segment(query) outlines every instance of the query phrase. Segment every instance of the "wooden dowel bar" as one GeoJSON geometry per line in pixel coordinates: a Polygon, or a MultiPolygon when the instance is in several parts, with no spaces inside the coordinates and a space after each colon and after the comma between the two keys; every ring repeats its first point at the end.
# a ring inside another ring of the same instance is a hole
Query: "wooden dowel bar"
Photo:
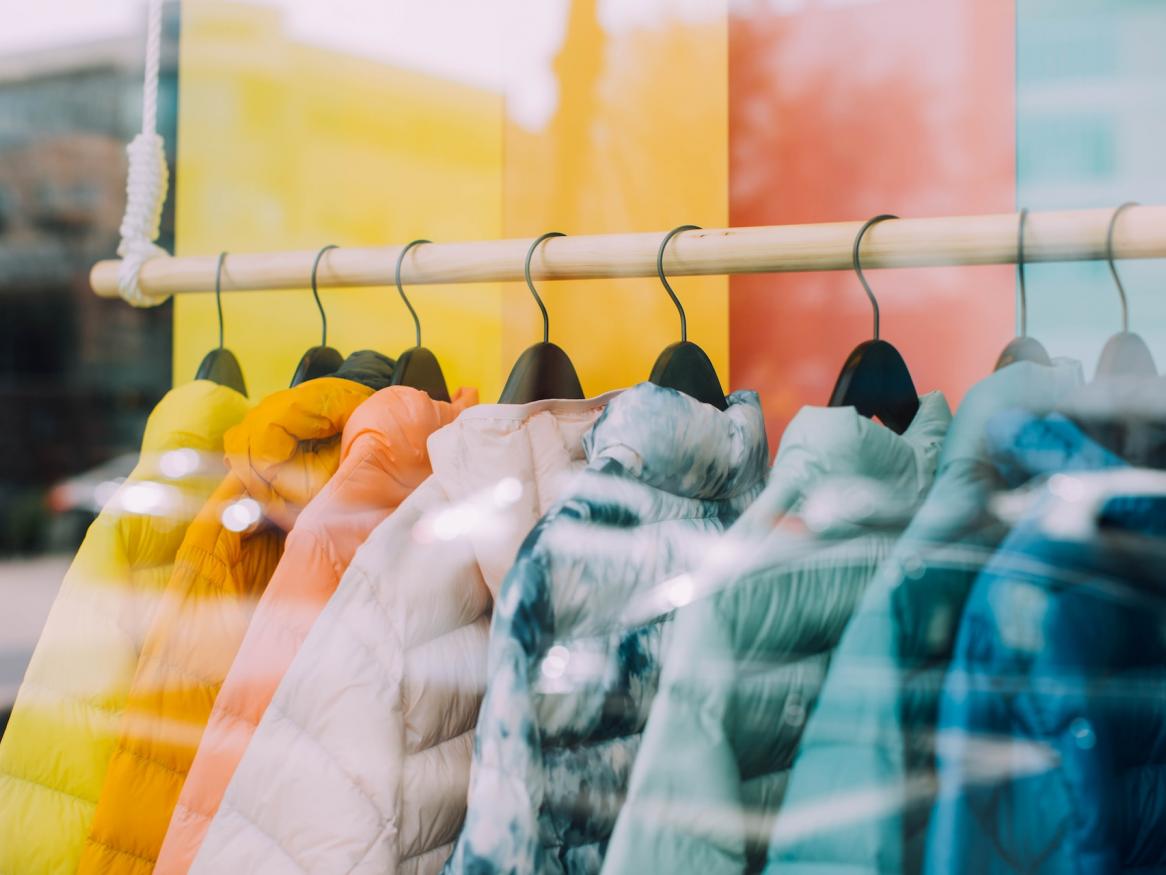
{"type": "MultiPolygon", "coordinates": [[[[839,223],[709,229],[683,232],[669,246],[664,265],[669,276],[847,270],[851,268],[851,248],[862,221],[839,223]]],[[[1006,214],[885,221],[870,229],[863,241],[864,269],[1016,263],[1018,214],[1006,214]]],[[[532,275],[537,280],[588,279],[655,276],[656,249],[665,232],[559,237],[543,243],[532,262],[532,275]]],[[[522,281],[524,256],[532,238],[456,243],[437,243],[416,247],[405,261],[401,277],[406,285],[522,281]]],[[[1114,212],[1110,209],[1030,212],[1026,234],[1026,262],[1084,261],[1104,258],[1107,227],[1114,212]]],[[[252,291],[306,287],[316,251],[230,254],[223,270],[224,291],[252,291]]],[[[328,252],[321,263],[319,279],[321,287],[391,286],[399,246],[341,248],[328,252]]],[[[173,294],[214,291],[216,255],[153,259],[143,266],[139,282],[145,294],[163,297],[173,294]]],[[[1166,258],[1166,206],[1140,206],[1123,211],[1116,229],[1114,251],[1117,259],[1166,258]]],[[[102,261],[93,268],[90,280],[95,293],[104,297],[118,297],[117,261],[102,261]]]]}

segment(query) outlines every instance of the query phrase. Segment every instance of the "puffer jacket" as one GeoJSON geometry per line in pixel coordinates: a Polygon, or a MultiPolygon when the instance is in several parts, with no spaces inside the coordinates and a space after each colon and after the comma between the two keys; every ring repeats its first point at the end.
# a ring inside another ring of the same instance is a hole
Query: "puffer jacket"
{"type": "Polygon", "coordinates": [[[902,435],[858,414],[854,408],[803,408],[786,429],[767,488],[714,554],[724,559],[704,564],[687,582],[696,601],[680,609],[629,790],[605,859],[603,873],[739,873],[764,864],[770,831],[807,717],[813,711],[833,650],[865,588],[929,489],[952,414],[939,392],[922,396],[916,417],[902,435]]]}
{"type": "Polygon", "coordinates": [[[934,738],[941,681],[950,661],[963,604],[977,574],[1007,531],[990,513],[989,498],[1009,482],[990,459],[984,435],[987,424],[998,411],[1017,407],[1048,411],[1083,385],[1081,365],[1064,359],[1050,366],[1020,361],[990,375],[968,391],[954,418],[942,450],[934,486],[892,553],[875,574],[835,653],[815,711],[809,719],[773,833],[768,871],[786,875],[919,875],[928,813],[934,798],[934,738]]]}
{"type": "Polygon", "coordinates": [[[300,512],[335,472],[339,462],[341,434],[349,416],[374,390],[345,378],[315,379],[267,397],[224,437],[229,473],[191,525],[176,559],[175,569],[142,650],[119,735],[78,871],[83,875],[150,873],[217,693],[246,630],[257,599],[263,591],[282,553],[285,537],[300,512]]]}
{"type": "Polygon", "coordinates": [[[246,634],[218,696],[178,802],[155,869],[156,875],[186,873],[238,762],[288,666],[365,538],[432,472],[426,443],[431,433],[453,421],[459,413],[477,401],[475,392],[460,391],[450,404],[433,400],[417,389],[395,386],[383,389],[359,406],[344,426],[339,470],[300,515],[287,539],[283,555],[259,601],[246,634]]]}
{"type": "Polygon", "coordinates": [[[144,433],[139,464],[93,522],[65,577],[33,655],[0,746],[0,873],[50,875],[75,872],[106,772],[142,643],[187,527],[225,472],[222,460],[223,434],[247,413],[248,400],[233,390],[201,379],[172,389],[151,413],[144,433]]]}
{"type": "Polygon", "coordinates": [[[485,681],[486,642],[492,600],[526,533],[562,492],[583,463],[582,438],[608,401],[604,399],[474,407],[430,437],[428,448],[434,474],[373,532],[357,554],[283,679],[235,773],[190,871],[204,875],[224,873],[433,873],[441,867],[464,814],[472,734],[485,681]]]}
{"type": "MultiPolygon", "coordinates": [[[[1166,495],[1129,497],[1110,475],[1132,474],[1125,460],[1096,442],[1067,417],[1004,414],[991,422],[989,432],[1004,466],[1035,476],[1053,474],[975,583],[962,618],[952,665],[943,687],[937,748],[940,789],[927,840],[926,871],[932,875],[1101,875],[1166,871],[1166,709],[1161,692],[1166,684],[1166,599],[1161,571],[1166,565],[1166,495]],[[1081,520],[1082,497],[1098,486],[1111,496],[1092,519],[1081,520]]],[[[1166,434],[1158,421],[1156,441],[1166,434]]],[[[1153,453],[1161,465],[1161,445],[1153,453]]]]}
{"type": "Polygon", "coordinates": [[[489,682],[476,733],[466,822],[445,871],[452,873],[596,873],[621,804],[659,678],[660,656],[673,608],[631,620],[623,613],[637,595],[696,567],[702,556],[762,489],[768,460],[764,424],[756,394],[734,393],[724,413],[671,389],[643,383],[614,400],[586,439],[588,466],[570,492],[531,532],[501,590],[490,633],[489,682]]]}

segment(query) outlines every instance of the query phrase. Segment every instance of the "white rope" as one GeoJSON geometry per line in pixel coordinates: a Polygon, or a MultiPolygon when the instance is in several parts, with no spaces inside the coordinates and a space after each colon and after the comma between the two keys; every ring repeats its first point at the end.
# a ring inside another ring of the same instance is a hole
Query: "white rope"
{"type": "Polygon", "coordinates": [[[149,0],[142,117],[142,130],[127,147],[128,164],[126,209],[120,228],[121,240],[117,251],[122,260],[119,269],[119,290],[122,297],[134,307],[150,307],[160,305],[166,299],[145,295],[139,285],[140,271],[147,260],[169,254],[153,242],[159,237],[161,218],[168,190],[169,178],[163,139],[157,132],[157,110],[163,18],[163,0],[149,0]]]}

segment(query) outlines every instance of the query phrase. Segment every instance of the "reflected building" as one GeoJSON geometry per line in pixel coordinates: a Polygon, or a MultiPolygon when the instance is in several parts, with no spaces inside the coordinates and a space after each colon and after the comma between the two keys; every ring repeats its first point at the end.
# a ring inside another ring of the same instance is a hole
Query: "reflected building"
{"type": "MultiPolygon", "coordinates": [[[[1166,57],[1160,49],[1166,34],[1166,4],[1131,0],[1017,0],[1017,201],[1033,210],[1114,207],[1127,200],[1161,204],[1166,198],[1166,179],[1161,172],[1161,157],[1166,149],[1166,57]]],[[[1121,327],[1119,299],[1104,262],[1037,265],[1028,272],[1029,328],[1053,354],[1080,358],[1090,376],[1104,342],[1121,327]]],[[[1145,337],[1161,367],[1166,361],[1166,302],[1159,293],[1161,266],[1152,262],[1126,262],[1120,266],[1130,301],[1131,329],[1145,337]]]]}
{"type": "MultiPolygon", "coordinates": [[[[46,547],[48,508],[44,497],[51,484],[137,447],[148,412],[170,385],[171,306],[141,311],[91,294],[87,274],[95,261],[114,256],[125,198],[126,146],[140,125],[142,35],[129,33],[123,38],[0,58],[0,404],[6,426],[0,430],[0,554],[38,551],[46,547]]],[[[177,13],[171,12],[160,97],[160,124],[169,148],[173,148],[175,124],[177,13]]],[[[172,206],[168,205],[161,243],[172,244],[172,206]]]]}

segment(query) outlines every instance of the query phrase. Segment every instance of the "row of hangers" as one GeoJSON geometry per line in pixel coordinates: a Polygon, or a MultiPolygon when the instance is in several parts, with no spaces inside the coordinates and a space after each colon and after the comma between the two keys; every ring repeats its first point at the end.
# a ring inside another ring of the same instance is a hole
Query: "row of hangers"
{"type": "MultiPolygon", "coordinates": [[[[1157,372],[1152,354],[1142,337],[1129,331],[1129,310],[1127,296],[1115,263],[1114,252],[1114,236],[1118,219],[1125,210],[1139,204],[1127,201],[1114,211],[1107,229],[1106,246],[1106,260],[1119,296],[1122,315],[1121,331],[1112,336],[1103,348],[1096,372],[1097,377],[1125,376],[1144,377],[1155,376],[1157,372]]],[[[997,370],[1017,361],[1034,361],[1046,365],[1052,362],[1043,345],[1027,335],[1027,303],[1025,281],[1025,232],[1028,209],[1022,209],[1020,213],[1018,240],[1019,313],[1018,334],[1005,348],[995,365],[997,370]]]]}
{"type": "MultiPolygon", "coordinates": [[[[865,222],[854,239],[851,263],[873,309],[873,338],[858,345],[845,360],[829,400],[829,406],[853,406],[863,416],[876,418],[899,434],[906,430],[919,408],[918,391],[902,354],[880,336],[880,306],[863,272],[860,255],[863,237],[873,225],[899,217],[884,213],[865,222]]],[[[576,369],[564,350],[550,341],[549,315],[531,277],[531,262],[539,247],[548,239],[564,236],[561,232],[547,232],[532,242],[524,262],[524,279],[543,319],[543,339],[523,352],[510,372],[499,403],[522,404],[545,399],[580,399],[585,397],[576,369]]],[[[648,377],[651,383],[681,391],[722,411],[728,407],[725,393],[712,361],[702,348],[687,339],[687,318],[682,304],[665,275],[663,263],[668,244],[680,233],[701,228],[683,224],[666,233],[658,249],[656,263],[658,277],[680,315],[681,339],[662,350],[648,377]]],[[[1114,231],[1122,211],[1137,204],[1130,202],[1116,208],[1107,230],[1106,257],[1122,306],[1122,329],[1108,340],[1099,359],[1097,377],[1128,376],[1145,377],[1157,375],[1154,359],[1143,338],[1129,330],[1128,300],[1114,260],[1114,231]]],[[[411,250],[432,241],[417,238],[400,251],[395,268],[395,285],[415,324],[415,344],[400,355],[395,365],[391,383],[423,390],[436,400],[450,401],[450,394],[437,356],[422,344],[420,320],[401,283],[402,264],[411,250]]],[[[1052,364],[1043,344],[1028,335],[1024,247],[1028,209],[1021,209],[1018,232],[1018,331],[997,359],[996,370],[1020,361],[1052,364]]],[[[321,343],[302,354],[290,385],[337,372],[344,356],[327,344],[327,316],[320,298],[317,279],[321,259],[336,246],[331,244],[318,251],[311,270],[310,287],[323,324],[321,343]]],[[[215,294],[219,326],[219,346],[205,356],[195,377],[232,387],[246,396],[246,386],[238,359],[225,347],[221,289],[225,252],[219,256],[216,268],[215,294]]]]}

